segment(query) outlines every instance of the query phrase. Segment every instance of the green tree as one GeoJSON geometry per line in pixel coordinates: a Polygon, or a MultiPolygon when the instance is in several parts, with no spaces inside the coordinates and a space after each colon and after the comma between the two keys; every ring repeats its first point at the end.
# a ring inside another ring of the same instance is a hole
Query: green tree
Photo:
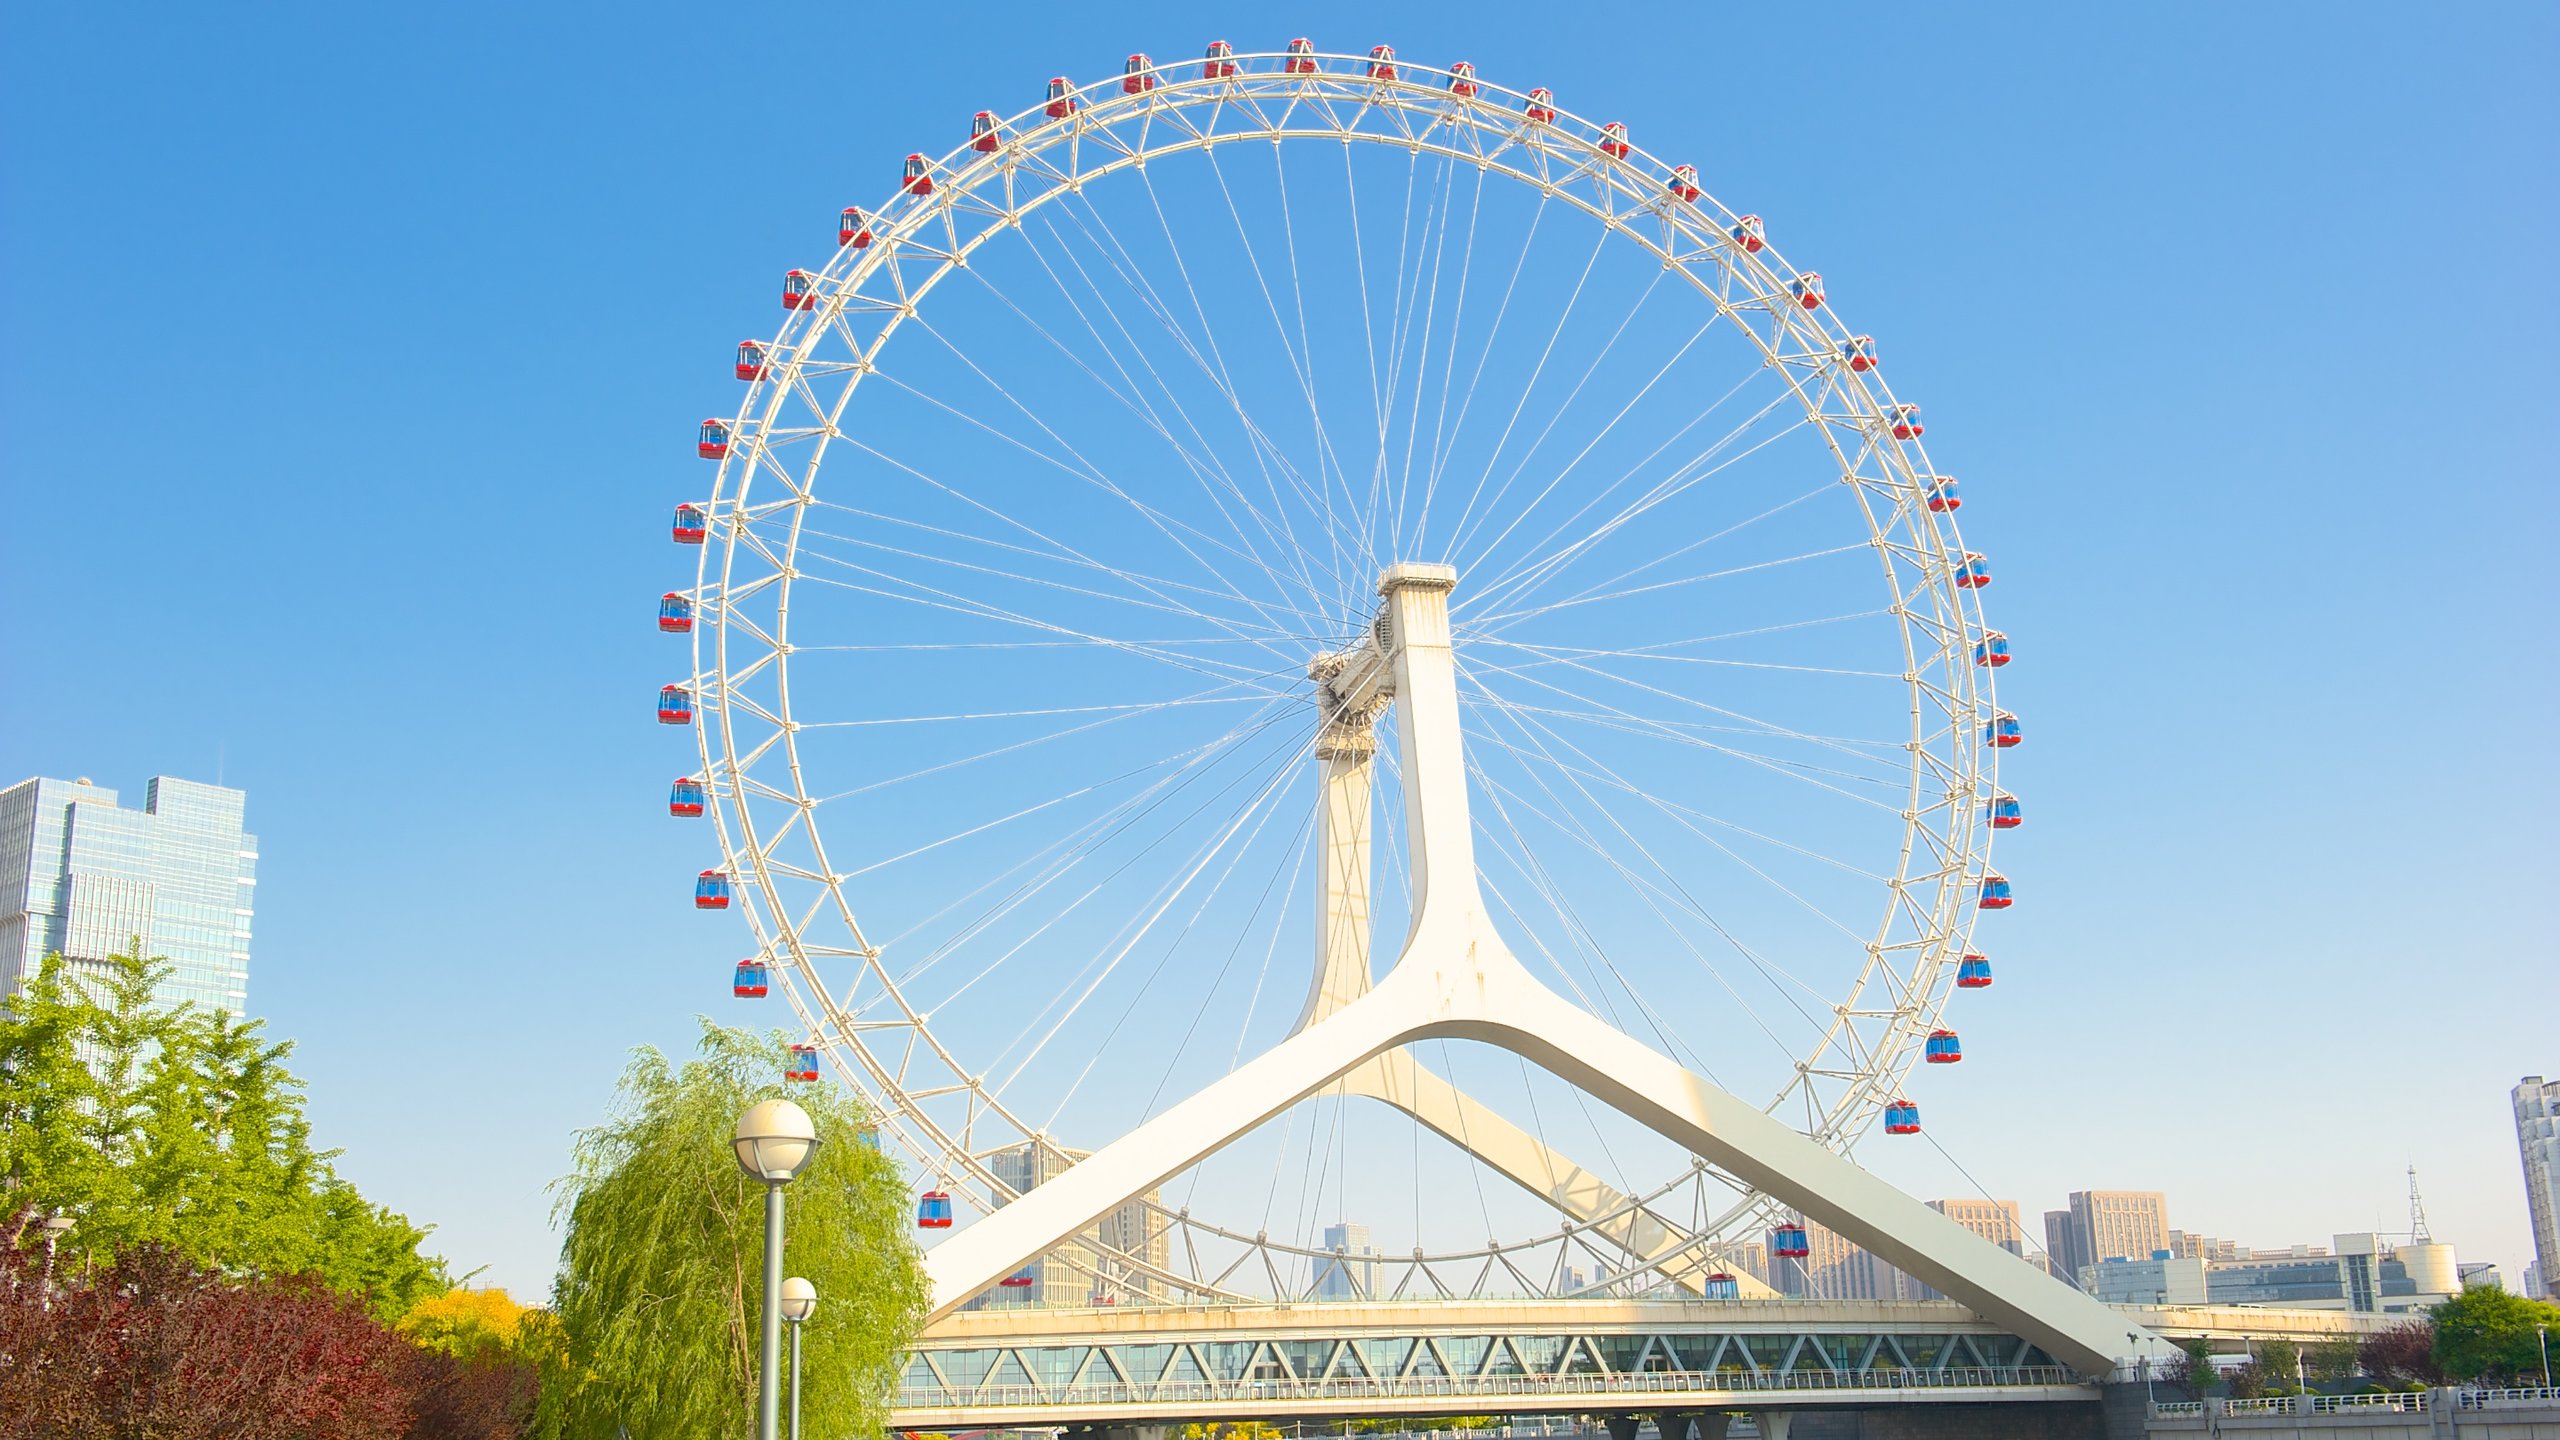
{"type": "Polygon", "coordinates": [[[291,1045],[265,1039],[261,1023],[190,1005],[158,1007],[152,994],[169,969],[165,961],[141,959],[139,943],[99,965],[74,968],[55,955],[16,994],[0,1002],[0,1169],[12,1206],[67,1212],[76,1223],[61,1245],[64,1264],[88,1269],[144,1244],[159,1244],[206,1268],[233,1276],[309,1276],[342,1295],[360,1296],[375,1318],[387,1322],[449,1284],[441,1262],[418,1251],[426,1231],[365,1199],[330,1166],[338,1152],[314,1150],[303,1111],[302,1083],[284,1067],[291,1045]]]}
{"type": "MultiPolygon", "coordinates": [[[[567,1440],[705,1440],[751,1433],[761,1308],[762,1188],[735,1164],[730,1143],[737,1116],[756,1100],[781,1095],[786,1040],[722,1027],[705,1020],[698,1055],[679,1067],[653,1048],[639,1049],[622,1076],[615,1108],[604,1123],[578,1135],[571,1173],[555,1190],[566,1231],[554,1298],[563,1347],[542,1388],[539,1428],[567,1440]]],[[[786,1094],[809,1112],[822,1143],[787,1193],[786,1269],[813,1282],[822,1301],[804,1333],[803,1430],[820,1439],[879,1433],[900,1353],[921,1326],[928,1291],[907,1224],[905,1183],[891,1162],[858,1138],[867,1118],[858,1100],[829,1086],[795,1085],[786,1094]]]]}
{"type": "Polygon", "coordinates": [[[2529,1375],[2538,1383],[2541,1375],[2541,1351],[2537,1325],[2560,1332],[2560,1306],[2523,1297],[2494,1286],[2474,1286],[2432,1308],[2434,1330],[2433,1360],[2447,1378],[2478,1379],[2509,1384],[2529,1375]]]}
{"type": "Polygon", "coordinates": [[[2308,1351],[2309,1371],[2314,1378],[2328,1382],[2346,1381],[2353,1376],[2359,1361],[2359,1340],[2352,1336],[2342,1336],[2316,1342],[2308,1351]]]}
{"type": "Polygon", "coordinates": [[[2258,1341],[2256,1347],[2257,1362],[2272,1392],[2281,1394],[2292,1393],[2296,1386],[2297,1377],[2305,1368],[2303,1351],[2291,1341],[2278,1338],[2258,1341]]]}

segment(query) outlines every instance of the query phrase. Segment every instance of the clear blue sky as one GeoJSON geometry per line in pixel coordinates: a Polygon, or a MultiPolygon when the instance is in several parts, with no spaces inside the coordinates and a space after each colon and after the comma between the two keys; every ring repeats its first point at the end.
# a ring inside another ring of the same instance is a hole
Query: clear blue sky
{"type": "Polygon", "coordinates": [[[735,404],[728,347],[771,326],[779,271],[825,258],[835,209],[882,198],[899,155],[949,145],[973,109],[1025,104],[1047,75],[1104,76],[1133,48],[1186,57],[1210,37],[1473,60],[1488,78],[1540,85],[1698,164],[1717,196],[1772,216],[1888,346],[1897,391],[1927,400],[1934,456],[1974,487],[1966,534],[1998,557],[1997,620],[2034,656],[2003,676],[2003,701],[2034,718],[2031,840],[2002,853],[2033,899],[2005,921],[2000,1002],[1967,1011],[1965,1083],[1931,1090],[1931,1133],[1986,1188],[2038,1212],[2077,1187],[2163,1188],[2177,1226],[2270,1245],[2399,1222],[2403,1164],[2418,1165],[2438,1235],[2516,1275],[2530,1252],[2505,1090],[2523,1072],[2560,1073],[2560,966],[2547,915],[2554,858],[2553,420],[2560,20],[2548,6],[2469,6],[2414,17],[2380,7],[1866,10],[1478,5],[1116,7],[674,9],[19,8],[6,23],[16,73],[0,100],[0,423],[7,425],[1,777],[90,775],[131,792],[155,772],[244,785],[264,852],[251,1006],[296,1046],[319,1136],[371,1195],[433,1225],[456,1266],[539,1292],[553,1254],[543,1191],[633,1043],[683,1044],[738,936],[685,912],[673,886],[708,859],[662,809],[676,757],[641,705],[670,667],[648,607],[672,585],[666,502],[702,483],[689,427],[735,404]]]}

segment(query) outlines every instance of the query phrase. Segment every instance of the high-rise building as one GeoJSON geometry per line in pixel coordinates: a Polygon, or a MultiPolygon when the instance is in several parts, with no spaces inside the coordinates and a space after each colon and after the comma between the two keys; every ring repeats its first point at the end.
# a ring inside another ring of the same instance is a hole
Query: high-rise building
{"type": "Polygon", "coordinates": [[[1904,1300],[1920,1298],[1918,1283],[1841,1234],[1811,1220],[1806,1221],[1809,1255],[1796,1259],[1775,1261],[1779,1273],[1771,1283],[1783,1293],[1804,1298],[1843,1300],[1904,1300]]]}
{"type": "Polygon", "coordinates": [[[2079,1267],[2114,1258],[2146,1259],[2170,1247],[2164,1195],[2160,1192],[2082,1191],[2069,1196],[2069,1221],[2079,1267]]]}
{"type": "Polygon", "coordinates": [[[2536,1252],[2535,1275],[2544,1295],[2560,1295],[2560,1081],[2545,1082],[2540,1075],[2525,1076],[2511,1093],[2531,1224],[2536,1252]]]}
{"type": "MultiPolygon", "coordinates": [[[[1928,1201],[1929,1207],[2021,1259],[2026,1259],[2029,1249],[2016,1202],[1981,1199],[1945,1199],[1928,1201]]],[[[1940,1292],[1922,1282],[1905,1277],[1905,1284],[1912,1298],[1931,1300],[1946,1298],[1940,1292]]],[[[2037,1268],[2044,1268],[2040,1256],[2037,1268]]]]}
{"type": "Polygon", "coordinates": [[[2043,1223],[2049,1273],[2077,1287],[2080,1266],[2089,1262],[2082,1248],[2074,1226],[2072,1213],[2068,1209],[2044,1212],[2043,1223]]]}
{"type": "MultiPolygon", "coordinates": [[[[999,1296],[1004,1303],[1075,1305],[1160,1302],[1165,1296],[1162,1282],[1139,1266],[1163,1270],[1169,1265],[1169,1226],[1151,1208],[1159,1198],[1152,1189],[1118,1207],[1077,1238],[1046,1252],[1016,1273],[1032,1282],[972,1298],[964,1308],[979,1308],[999,1296]]],[[[994,1153],[987,1163],[998,1179],[1020,1195],[1049,1180],[1092,1153],[1032,1141],[994,1153]]]]}
{"type": "Polygon", "coordinates": [[[237,789],[154,776],[143,810],[123,809],[115,792],[82,780],[29,779],[0,791],[0,983],[12,991],[57,951],[76,968],[94,964],[139,940],[144,956],[166,957],[173,970],[156,996],[164,1003],[187,1001],[244,1015],[254,900],[257,841],[244,830],[245,794],[237,789]]]}
{"type": "Polygon", "coordinates": [[[1377,1298],[1377,1250],[1372,1246],[1370,1228],[1366,1224],[1344,1221],[1324,1228],[1322,1245],[1332,1254],[1315,1262],[1314,1289],[1315,1298],[1332,1300],[1377,1298]]]}

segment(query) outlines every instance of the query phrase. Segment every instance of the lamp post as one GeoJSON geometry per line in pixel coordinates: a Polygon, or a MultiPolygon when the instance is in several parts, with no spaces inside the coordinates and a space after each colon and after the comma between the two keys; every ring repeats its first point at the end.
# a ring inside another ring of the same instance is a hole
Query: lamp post
{"type": "Polygon", "coordinates": [[[766,1185],[764,1269],[759,1387],[758,1440],[777,1440],[784,1225],[782,1189],[805,1167],[819,1144],[812,1121],[800,1107],[784,1099],[767,1099],[751,1107],[737,1120],[732,1147],[742,1169],[766,1185]]]}
{"type": "Polygon", "coordinates": [[[2142,1342],[2137,1332],[2128,1332],[2127,1339],[2135,1348],[2146,1390],[2146,1405],[2156,1405],[2156,1395],[2154,1391],[2150,1364],[2142,1342]]]}
{"type": "Polygon", "coordinates": [[[790,1324],[790,1409],[789,1440],[800,1440],[801,1326],[813,1316],[818,1303],[818,1295],[812,1283],[796,1275],[782,1282],[780,1307],[782,1318],[790,1324]]]}
{"type": "Polygon", "coordinates": [[[41,1223],[45,1234],[46,1253],[41,1300],[42,1307],[49,1310],[58,1242],[61,1236],[69,1232],[76,1223],[70,1215],[60,1210],[47,1215],[41,1223]]]}
{"type": "Polygon", "coordinates": [[[2543,1375],[2543,1388],[2549,1391],[2553,1386],[2548,1345],[2548,1325],[2537,1323],[2537,1329],[2543,1375]]]}

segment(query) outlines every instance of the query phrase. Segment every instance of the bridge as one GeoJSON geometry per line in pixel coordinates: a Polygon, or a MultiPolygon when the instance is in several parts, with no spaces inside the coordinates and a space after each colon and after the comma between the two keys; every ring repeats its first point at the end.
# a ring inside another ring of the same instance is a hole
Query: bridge
{"type": "MultiPolygon", "coordinates": [[[[1409,1302],[1320,1302],[1243,1306],[992,1309],[954,1313],[935,1323],[911,1350],[893,1402],[892,1428],[917,1432],[1026,1427],[1135,1427],[1224,1420],[1319,1422],[1337,1419],[1576,1413],[1635,1420],[1744,1411],[2003,1406],[2068,1409],[2094,1420],[2102,1388],[2030,1341],[1954,1302],[1898,1302],[1525,1299],[1409,1302]]],[[[2141,1336],[2313,1341],[2366,1332],[2385,1318],[2324,1311],[2115,1306],[2131,1350],[2142,1350],[2141,1336]]],[[[2154,1341],[2146,1354],[2156,1365],[2166,1352],[2154,1341]]]]}

